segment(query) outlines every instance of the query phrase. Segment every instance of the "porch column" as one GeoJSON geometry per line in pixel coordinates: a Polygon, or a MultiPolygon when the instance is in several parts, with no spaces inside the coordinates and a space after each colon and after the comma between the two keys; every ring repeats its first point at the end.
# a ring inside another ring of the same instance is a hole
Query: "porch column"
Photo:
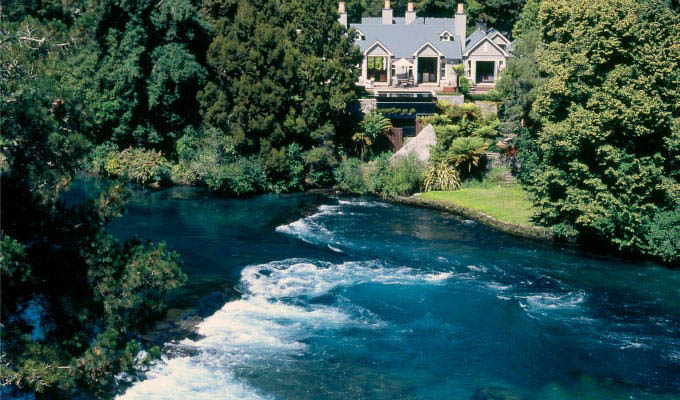
{"type": "Polygon", "coordinates": [[[440,85],[441,77],[440,75],[441,71],[441,57],[437,57],[437,62],[436,81],[438,87],[440,85]]]}
{"type": "Polygon", "coordinates": [[[391,74],[392,66],[392,57],[388,55],[387,57],[386,55],[387,61],[387,82],[388,86],[392,86],[392,78],[391,74]]]}
{"type": "Polygon", "coordinates": [[[414,59],[413,74],[414,72],[414,86],[418,84],[418,58],[417,55],[414,59]]]}
{"type": "Polygon", "coordinates": [[[494,62],[494,84],[496,83],[498,74],[498,62],[496,59],[494,62]]]}

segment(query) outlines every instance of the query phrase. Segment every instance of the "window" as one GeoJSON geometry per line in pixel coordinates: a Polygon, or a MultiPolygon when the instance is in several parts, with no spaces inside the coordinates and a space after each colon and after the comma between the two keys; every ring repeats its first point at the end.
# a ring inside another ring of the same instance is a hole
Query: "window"
{"type": "Polygon", "coordinates": [[[446,78],[446,64],[445,60],[441,60],[440,65],[440,80],[446,78]]]}
{"type": "Polygon", "coordinates": [[[387,58],[383,56],[367,56],[367,78],[369,79],[373,78],[377,82],[387,82],[387,58]]]}
{"type": "Polygon", "coordinates": [[[391,67],[391,76],[394,77],[396,76],[396,69],[394,64],[392,64],[391,67]]]}
{"type": "Polygon", "coordinates": [[[471,62],[469,59],[468,62],[467,73],[468,77],[471,77],[472,68],[471,67],[471,62]]]}

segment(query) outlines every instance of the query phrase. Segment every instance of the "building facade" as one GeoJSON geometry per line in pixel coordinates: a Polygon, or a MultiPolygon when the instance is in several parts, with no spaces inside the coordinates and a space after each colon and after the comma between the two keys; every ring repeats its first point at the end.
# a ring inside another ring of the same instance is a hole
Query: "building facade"
{"type": "Polygon", "coordinates": [[[408,2],[408,7],[404,17],[393,17],[390,0],[386,0],[381,17],[371,18],[363,18],[359,24],[348,24],[344,1],[339,3],[339,22],[346,27],[354,29],[355,43],[361,50],[364,56],[358,84],[368,87],[386,87],[415,86],[439,88],[456,88],[457,77],[453,67],[463,65],[465,75],[473,85],[480,87],[493,87],[510,56],[511,43],[502,33],[494,29],[487,29],[485,24],[478,23],[474,32],[467,37],[467,18],[463,4],[458,4],[454,18],[425,18],[417,16],[412,2],[408,2]]]}

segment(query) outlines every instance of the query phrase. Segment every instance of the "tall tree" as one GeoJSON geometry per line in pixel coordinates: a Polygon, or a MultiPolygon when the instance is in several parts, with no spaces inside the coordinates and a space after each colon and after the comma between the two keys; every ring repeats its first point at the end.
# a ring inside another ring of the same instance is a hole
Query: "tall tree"
{"type": "Polygon", "coordinates": [[[4,394],[12,395],[11,390],[33,392],[37,398],[111,397],[116,381],[112,378],[121,372],[130,371],[143,347],[135,338],[163,312],[166,291],[185,281],[177,254],[166,251],[164,246],[132,240],[120,244],[105,232],[106,222],[120,213],[125,195],[123,186],[114,185],[91,204],[68,208],[59,198],[77,170],[91,144],[79,130],[85,112],[54,76],[53,67],[63,61],[69,66],[70,51],[77,51],[78,24],[73,24],[73,33],[61,19],[45,19],[15,13],[12,20],[5,22],[0,33],[0,158],[0,169],[2,182],[0,218],[2,225],[0,244],[2,362],[0,366],[0,379],[4,394]]]}
{"type": "Polygon", "coordinates": [[[536,138],[540,154],[540,167],[533,173],[531,189],[536,196],[539,218],[546,224],[557,224],[563,230],[577,232],[584,243],[605,245],[623,252],[656,254],[646,237],[652,219],[658,213],[678,207],[680,203],[680,80],[680,17],[661,1],[609,0],[594,2],[586,0],[557,0],[541,2],[539,16],[540,32],[544,46],[538,53],[539,70],[549,78],[539,91],[534,106],[540,128],[536,138]]]}
{"type": "Polygon", "coordinates": [[[197,128],[201,122],[196,94],[205,82],[204,54],[208,40],[207,31],[196,6],[192,0],[168,0],[161,2],[146,0],[132,2],[120,0],[104,0],[96,20],[96,39],[99,55],[89,97],[98,141],[111,140],[121,146],[141,146],[160,149],[170,153],[174,150],[175,141],[188,129],[197,128]]]}
{"type": "Polygon", "coordinates": [[[302,147],[309,172],[308,185],[319,184],[330,177],[337,128],[341,125],[348,106],[356,97],[354,86],[360,57],[346,31],[337,21],[337,5],[333,0],[315,1],[300,0],[281,3],[276,0],[260,0],[253,2],[240,1],[235,9],[215,20],[214,27],[216,34],[208,52],[208,62],[214,72],[214,78],[206,86],[201,96],[206,122],[229,134],[240,152],[246,154],[259,154],[272,181],[285,180],[287,175],[286,146],[296,143],[302,147]]]}

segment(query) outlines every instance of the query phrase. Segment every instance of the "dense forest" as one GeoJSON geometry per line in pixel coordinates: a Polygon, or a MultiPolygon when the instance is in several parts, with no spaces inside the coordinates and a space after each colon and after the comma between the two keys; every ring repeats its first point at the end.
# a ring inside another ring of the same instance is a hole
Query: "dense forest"
{"type": "MultiPolygon", "coordinates": [[[[171,182],[200,185],[226,195],[297,191],[350,182],[358,192],[394,196],[419,190],[426,179],[425,168],[409,159],[395,166],[372,145],[390,124],[382,115],[360,116],[352,106],[359,94],[355,86],[361,54],[337,20],[336,0],[60,0],[9,0],[0,9],[0,166],[2,170],[0,264],[2,279],[2,358],[0,378],[7,390],[33,392],[40,398],[112,397],[122,384],[114,378],[158,356],[157,349],[148,349],[138,338],[164,312],[166,292],[184,284],[180,255],[159,244],[137,239],[121,242],[106,233],[106,223],[124,211],[127,181],[159,186],[171,182]],[[76,207],[67,207],[59,197],[80,170],[112,178],[98,199],[76,207]],[[367,190],[356,176],[365,158],[375,165],[367,190]]],[[[650,257],[676,266],[680,258],[680,40],[678,1],[648,0],[466,0],[470,19],[482,18],[514,38],[513,58],[499,83],[498,94],[504,99],[500,121],[474,117],[474,109],[445,109],[449,123],[461,124],[460,130],[438,132],[440,161],[445,162],[448,147],[461,148],[457,162],[469,172],[485,137],[498,132],[517,135],[518,177],[531,193],[538,212],[536,219],[562,237],[635,257],[650,257]]],[[[451,16],[455,1],[425,0],[416,3],[420,16],[451,16]]],[[[350,0],[350,20],[379,13],[382,0],[350,0]]],[[[405,9],[406,1],[393,1],[397,15],[405,9]]]]}

